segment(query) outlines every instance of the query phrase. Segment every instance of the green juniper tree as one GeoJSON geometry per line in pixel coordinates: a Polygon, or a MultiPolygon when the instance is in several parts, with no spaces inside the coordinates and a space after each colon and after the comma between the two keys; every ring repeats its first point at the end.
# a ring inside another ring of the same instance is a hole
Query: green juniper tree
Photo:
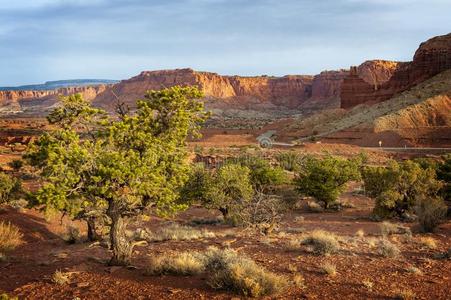
{"type": "Polygon", "coordinates": [[[424,200],[437,198],[442,185],[442,183],[436,179],[436,174],[433,168],[423,168],[417,163],[409,160],[400,163],[393,161],[386,167],[366,167],[362,170],[362,174],[365,190],[368,195],[376,199],[376,205],[374,209],[374,215],[384,218],[386,217],[401,216],[406,213],[410,213],[414,211],[414,207],[421,201],[423,206],[428,202],[424,200]]]}
{"type": "MultiPolygon", "coordinates": [[[[51,122],[62,122],[62,127],[56,131],[44,134],[29,148],[26,157],[30,163],[40,169],[46,184],[36,193],[36,200],[47,208],[66,211],[73,215],[84,209],[93,207],[104,214],[109,220],[111,246],[113,253],[110,265],[129,265],[134,244],[126,235],[126,227],[132,218],[145,212],[153,206],[159,214],[166,215],[187,206],[178,202],[179,191],[187,178],[188,171],[186,141],[190,135],[197,135],[200,124],[209,116],[203,110],[203,104],[197,100],[204,96],[196,87],[173,87],[159,91],[150,91],[145,95],[145,99],[137,102],[137,111],[133,114],[125,114],[118,118],[100,118],[95,124],[98,128],[97,133],[82,137],[84,131],[76,131],[70,120],[75,119],[90,124],[93,116],[103,115],[101,111],[93,111],[89,105],[83,104],[82,112],[66,98],[62,108],[56,110],[48,117],[51,122]]],[[[80,100],[81,96],[76,96],[75,100],[80,100]]]]}
{"type": "Polygon", "coordinates": [[[205,196],[203,198],[203,203],[207,208],[218,209],[223,215],[225,219],[235,214],[235,211],[241,209],[245,203],[250,202],[254,193],[250,179],[250,171],[248,167],[243,166],[236,164],[226,164],[219,169],[214,175],[210,181],[210,183],[205,192],[205,196]]]}
{"type": "Polygon", "coordinates": [[[344,190],[348,182],[352,180],[358,180],[360,176],[359,168],[361,163],[361,158],[349,160],[330,156],[328,156],[322,159],[311,157],[306,158],[304,164],[295,181],[298,191],[302,194],[313,197],[319,201],[323,201],[326,209],[337,200],[339,196],[344,190]]]}

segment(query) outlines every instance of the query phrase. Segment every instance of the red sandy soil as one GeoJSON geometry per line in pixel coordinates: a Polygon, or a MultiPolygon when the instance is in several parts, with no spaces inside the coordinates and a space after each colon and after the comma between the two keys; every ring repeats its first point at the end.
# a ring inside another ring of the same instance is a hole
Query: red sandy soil
{"type": "MultiPolygon", "coordinates": [[[[437,258],[437,254],[444,252],[451,247],[451,226],[449,222],[440,226],[436,233],[427,235],[418,233],[414,224],[402,224],[413,228],[413,238],[402,235],[393,235],[389,237],[403,251],[399,258],[382,258],[368,243],[368,238],[380,239],[379,223],[371,221],[369,217],[374,201],[354,192],[353,186],[342,196],[343,200],[356,206],[339,212],[311,213],[306,210],[305,202],[297,209],[286,215],[278,233],[267,236],[223,225],[198,226],[214,232],[231,231],[230,235],[225,237],[186,241],[171,241],[154,243],[136,248],[131,268],[109,267],[105,264],[110,255],[108,249],[87,243],[67,244],[59,236],[69,221],[56,216],[46,221],[41,213],[27,209],[20,211],[5,207],[0,214],[0,220],[13,223],[23,232],[25,243],[11,253],[7,261],[0,262],[0,292],[7,292],[22,299],[126,299],[238,299],[243,297],[228,291],[215,291],[207,285],[205,275],[191,276],[161,276],[151,277],[143,275],[147,259],[154,254],[163,254],[176,251],[203,250],[212,245],[222,248],[227,245],[252,258],[259,264],[278,274],[292,277],[288,265],[296,266],[300,274],[304,276],[306,285],[304,289],[291,287],[280,295],[267,298],[288,299],[393,299],[400,290],[412,290],[418,299],[448,299],[451,288],[451,260],[437,258]],[[314,229],[324,229],[340,235],[342,249],[336,254],[328,256],[317,256],[302,249],[291,251],[286,248],[287,241],[314,229]],[[70,284],[60,286],[51,282],[51,276],[57,270],[72,272],[70,284]],[[325,261],[336,265],[338,274],[332,278],[321,273],[320,267],[325,261]],[[439,246],[435,249],[426,249],[417,241],[424,236],[433,237],[439,246]],[[405,270],[410,266],[416,266],[424,273],[418,276],[405,270]],[[370,291],[363,284],[363,280],[369,280],[375,284],[370,291]],[[365,237],[356,237],[355,232],[363,228],[365,237]]],[[[210,218],[217,213],[194,206],[174,219],[183,224],[195,218],[210,218]]],[[[164,226],[165,220],[154,217],[146,221],[141,220],[134,226],[154,228],[164,226]]]]}

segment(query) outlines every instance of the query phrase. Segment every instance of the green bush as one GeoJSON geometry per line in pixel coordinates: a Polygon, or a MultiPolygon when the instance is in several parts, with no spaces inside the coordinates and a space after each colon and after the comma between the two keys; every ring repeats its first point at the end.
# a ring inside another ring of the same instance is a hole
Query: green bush
{"type": "Polygon", "coordinates": [[[276,158],[280,167],[288,171],[295,172],[299,172],[303,163],[304,157],[297,153],[293,151],[288,151],[290,152],[282,152],[276,155],[276,158]]]}
{"type": "Polygon", "coordinates": [[[22,168],[23,164],[23,161],[19,159],[16,159],[12,161],[7,164],[16,171],[18,171],[22,168]]]}
{"type": "Polygon", "coordinates": [[[362,174],[365,190],[368,195],[376,199],[376,204],[373,213],[377,216],[383,218],[397,216],[403,216],[407,213],[412,212],[416,202],[420,199],[437,197],[438,193],[442,186],[442,183],[436,179],[436,172],[431,168],[423,169],[419,164],[412,161],[407,161],[399,163],[392,161],[388,167],[366,167],[362,170],[362,174]]]}
{"type": "Polygon", "coordinates": [[[313,197],[320,201],[324,202],[326,208],[327,208],[338,199],[339,195],[343,192],[346,186],[346,183],[352,180],[358,180],[360,176],[359,168],[360,164],[360,160],[349,160],[328,156],[323,159],[319,159],[311,157],[307,158],[305,164],[297,177],[295,181],[299,192],[304,195],[313,197]]]}
{"type": "Polygon", "coordinates": [[[204,204],[207,208],[211,208],[220,210],[225,219],[234,214],[243,207],[243,205],[251,200],[253,195],[253,191],[250,179],[250,171],[248,167],[243,166],[236,164],[226,164],[219,169],[213,177],[210,184],[207,188],[204,198],[204,204]]]}
{"type": "Polygon", "coordinates": [[[9,202],[10,201],[15,199],[19,196],[22,189],[20,180],[14,178],[9,176],[9,175],[0,172],[0,204],[9,202]]]}
{"type": "Polygon", "coordinates": [[[445,183],[444,184],[440,192],[442,197],[447,201],[451,201],[451,154],[447,154],[449,155],[445,156],[444,161],[438,165],[436,172],[437,174],[437,179],[442,181],[445,183]]]}
{"type": "Polygon", "coordinates": [[[208,200],[206,198],[208,189],[212,183],[212,175],[210,171],[208,171],[203,163],[196,163],[191,166],[189,174],[189,177],[181,191],[181,198],[183,202],[191,203],[196,201],[205,202],[208,200]]]}
{"type": "Polygon", "coordinates": [[[289,182],[287,175],[282,168],[277,166],[272,167],[268,160],[255,156],[244,155],[237,158],[233,160],[237,164],[247,167],[250,171],[250,180],[255,190],[262,191],[267,191],[273,187],[279,185],[289,182]]]}

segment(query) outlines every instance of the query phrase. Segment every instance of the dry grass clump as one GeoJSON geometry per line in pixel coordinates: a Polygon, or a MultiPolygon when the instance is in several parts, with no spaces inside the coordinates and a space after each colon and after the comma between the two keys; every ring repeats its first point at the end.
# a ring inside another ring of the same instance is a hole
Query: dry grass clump
{"type": "Polygon", "coordinates": [[[297,239],[289,239],[286,243],[284,248],[288,251],[294,251],[299,250],[300,246],[300,241],[297,239]]]}
{"type": "Polygon", "coordinates": [[[241,294],[245,296],[258,297],[279,293],[287,286],[287,279],[277,275],[268,271],[264,268],[259,266],[252,260],[246,257],[239,255],[236,251],[229,249],[222,250],[212,247],[203,253],[193,252],[195,253],[185,252],[168,256],[162,255],[151,259],[145,273],[147,275],[160,275],[164,274],[179,275],[192,275],[207,272],[208,284],[215,289],[221,289],[230,290],[241,294]]]}
{"type": "Polygon", "coordinates": [[[418,268],[414,266],[410,266],[406,268],[406,271],[413,274],[417,275],[421,275],[423,274],[422,271],[418,268]]]}
{"type": "Polygon", "coordinates": [[[147,233],[146,239],[150,242],[157,242],[173,240],[193,240],[205,238],[212,238],[216,237],[214,233],[210,231],[204,230],[199,230],[199,229],[187,226],[183,226],[176,224],[172,224],[170,225],[159,229],[155,232],[147,233]]]}
{"type": "Polygon", "coordinates": [[[336,266],[333,264],[327,262],[321,265],[321,270],[323,274],[327,274],[327,275],[332,277],[336,276],[337,272],[336,270],[336,266]]]}
{"type": "Polygon", "coordinates": [[[386,236],[394,234],[402,234],[411,235],[411,231],[408,227],[391,223],[392,222],[384,221],[379,226],[381,233],[384,236],[386,236]]]}
{"type": "Polygon", "coordinates": [[[376,247],[377,243],[377,239],[372,237],[368,238],[367,237],[366,241],[369,247],[372,248],[376,247]]]}
{"type": "Polygon", "coordinates": [[[304,289],[306,286],[304,277],[300,274],[298,273],[293,276],[293,285],[298,288],[304,289]]]}
{"type": "Polygon", "coordinates": [[[363,229],[360,229],[354,234],[358,237],[363,238],[365,235],[365,233],[363,229]]]}
{"type": "Polygon", "coordinates": [[[230,249],[222,250],[211,248],[205,253],[206,269],[210,271],[208,282],[212,288],[219,289],[232,290],[245,296],[258,297],[280,293],[287,285],[287,279],[270,272],[258,265],[251,259],[238,255],[238,253],[230,249]]]}
{"type": "Polygon", "coordinates": [[[70,274],[68,273],[62,272],[58,270],[52,275],[52,282],[53,282],[59,285],[63,285],[71,283],[70,282],[70,278],[69,280],[70,274]]]}
{"type": "Polygon", "coordinates": [[[15,226],[9,223],[4,222],[0,222],[0,253],[4,253],[9,252],[13,250],[23,242],[22,240],[23,236],[19,229],[15,226]]]}
{"type": "Polygon", "coordinates": [[[362,285],[366,288],[371,291],[374,285],[374,283],[368,279],[366,279],[362,281],[362,285]]]}
{"type": "Polygon", "coordinates": [[[293,273],[297,273],[298,271],[298,269],[296,265],[294,264],[289,263],[287,268],[289,272],[293,273]]]}
{"type": "Polygon", "coordinates": [[[421,237],[419,240],[420,245],[429,249],[436,249],[437,247],[437,243],[435,239],[431,237],[421,237]]]}
{"type": "Polygon", "coordinates": [[[323,212],[324,210],[324,208],[318,203],[314,201],[309,201],[307,204],[308,207],[311,212],[323,212]]]}
{"type": "Polygon", "coordinates": [[[301,241],[301,245],[306,245],[311,246],[314,253],[320,255],[326,255],[336,253],[340,248],[337,237],[332,233],[321,230],[316,230],[311,233],[303,238],[301,241]]]}
{"type": "Polygon", "coordinates": [[[145,271],[146,275],[160,275],[164,274],[179,275],[192,275],[201,273],[204,269],[204,260],[202,255],[198,253],[183,252],[172,256],[163,255],[151,258],[149,263],[145,271]]]}
{"type": "Polygon", "coordinates": [[[400,251],[398,247],[387,239],[383,239],[381,240],[380,240],[377,246],[377,252],[381,255],[385,257],[389,257],[392,258],[397,257],[400,253],[400,251]]]}

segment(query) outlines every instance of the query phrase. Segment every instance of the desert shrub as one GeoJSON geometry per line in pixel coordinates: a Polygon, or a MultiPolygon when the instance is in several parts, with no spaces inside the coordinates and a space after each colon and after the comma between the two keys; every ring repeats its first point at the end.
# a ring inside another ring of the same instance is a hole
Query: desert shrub
{"type": "Polygon", "coordinates": [[[321,265],[321,270],[323,274],[327,274],[329,276],[333,277],[337,274],[336,267],[335,265],[327,262],[321,265]]]}
{"type": "Polygon", "coordinates": [[[333,277],[336,275],[337,275],[337,267],[333,264],[327,262],[321,265],[321,272],[330,276],[333,277]]]}
{"type": "Polygon", "coordinates": [[[324,202],[326,208],[336,201],[339,195],[344,191],[347,182],[351,180],[356,180],[360,178],[359,165],[360,167],[360,159],[350,160],[328,156],[323,159],[319,159],[312,157],[307,157],[303,167],[295,180],[299,192],[302,194],[313,197],[320,201],[324,202]]]}
{"type": "Polygon", "coordinates": [[[400,251],[398,247],[387,239],[384,239],[380,240],[377,246],[378,247],[377,250],[379,254],[385,257],[388,257],[393,258],[399,255],[400,253],[400,251]]]}
{"type": "Polygon", "coordinates": [[[437,243],[435,239],[431,237],[421,237],[418,242],[419,242],[419,244],[429,249],[436,249],[437,247],[437,243]]]}
{"type": "Polygon", "coordinates": [[[252,199],[253,194],[253,190],[250,178],[250,171],[248,167],[243,166],[236,164],[226,164],[219,169],[214,176],[206,192],[204,203],[206,207],[220,210],[225,219],[231,215],[233,215],[242,208],[244,204],[252,199]]]}
{"type": "Polygon", "coordinates": [[[381,233],[384,236],[395,234],[404,234],[411,235],[411,233],[410,228],[409,228],[405,226],[396,224],[386,221],[380,223],[379,226],[381,233]]]}
{"type": "Polygon", "coordinates": [[[311,233],[303,238],[301,241],[301,245],[306,245],[311,246],[314,253],[320,255],[326,255],[334,253],[338,251],[340,247],[338,241],[337,237],[332,233],[321,230],[316,230],[311,233]]]}
{"type": "Polygon", "coordinates": [[[206,269],[210,271],[208,282],[212,288],[219,289],[232,290],[245,296],[256,297],[260,297],[279,293],[287,286],[287,282],[286,278],[279,276],[268,271],[264,268],[259,266],[252,260],[244,256],[240,256],[237,252],[228,249],[226,250],[210,249],[206,254],[206,269]]]}
{"type": "Polygon", "coordinates": [[[0,300],[18,300],[18,297],[14,297],[7,295],[9,294],[3,293],[1,294],[0,295],[0,300]]]}
{"type": "Polygon", "coordinates": [[[451,154],[449,154],[444,157],[444,161],[439,164],[438,165],[436,170],[437,178],[437,179],[441,180],[444,184],[441,190],[440,191],[441,196],[446,200],[444,201],[451,201],[451,154]]]}
{"type": "Polygon", "coordinates": [[[173,240],[193,240],[205,238],[213,238],[216,236],[213,232],[202,229],[202,230],[188,226],[182,226],[174,223],[167,226],[160,228],[153,232],[144,231],[140,238],[143,238],[150,242],[157,242],[173,240]]]}
{"type": "Polygon", "coordinates": [[[448,208],[442,198],[436,197],[437,198],[418,199],[415,208],[416,214],[418,218],[418,221],[423,231],[428,232],[433,232],[436,227],[441,223],[446,216],[448,208]]]}
{"type": "Polygon", "coordinates": [[[203,163],[196,163],[191,166],[188,179],[185,184],[181,191],[181,196],[185,202],[194,202],[196,201],[205,202],[208,188],[212,182],[212,174],[208,171],[203,163]]]}
{"type": "Polygon", "coordinates": [[[52,276],[52,282],[57,283],[55,284],[62,285],[69,284],[70,282],[70,278],[69,273],[62,272],[58,270],[54,272],[54,273],[52,276]]]}
{"type": "Polygon", "coordinates": [[[430,168],[424,169],[418,164],[412,161],[407,161],[400,163],[392,161],[388,167],[365,167],[362,171],[362,177],[364,181],[365,190],[368,195],[376,199],[376,204],[373,212],[376,216],[384,218],[398,216],[402,216],[413,211],[414,206],[419,199],[436,197],[442,185],[442,183],[436,179],[436,175],[434,170],[430,168]]]}
{"type": "Polygon", "coordinates": [[[289,151],[287,152],[283,152],[279,153],[276,155],[276,159],[280,167],[284,169],[285,170],[293,172],[299,172],[301,168],[304,158],[305,157],[293,151],[289,151]]]}
{"type": "Polygon", "coordinates": [[[288,178],[286,174],[282,168],[277,166],[272,167],[268,160],[255,156],[244,155],[232,160],[237,162],[236,163],[249,168],[250,172],[250,180],[254,189],[262,192],[266,192],[275,186],[283,184],[288,182],[288,178]]]}
{"type": "Polygon", "coordinates": [[[305,278],[300,274],[298,273],[293,276],[293,280],[292,280],[295,287],[303,289],[306,287],[305,280],[305,278]]]}
{"type": "Polygon", "coordinates": [[[280,197],[272,195],[268,195],[258,192],[253,196],[252,200],[244,204],[242,208],[235,213],[235,222],[244,226],[261,230],[263,233],[268,234],[272,232],[276,228],[282,217],[282,213],[288,210],[282,198],[280,197]]]}
{"type": "Polygon", "coordinates": [[[0,220],[0,253],[4,253],[9,252],[13,250],[23,242],[22,239],[23,236],[19,229],[15,226],[9,223],[4,222],[0,220]]]}
{"type": "Polygon", "coordinates": [[[10,167],[16,171],[19,171],[23,166],[23,161],[19,159],[16,159],[11,161],[8,164],[10,167]]]}
{"type": "Polygon", "coordinates": [[[0,172],[0,204],[5,203],[6,203],[15,199],[19,196],[22,189],[20,180],[14,178],[4,173],[0,172]]]}
{"type": "Polygon", "coordinates": [[[202,255],[196,252],[184,252],[168,256],[169,255],[163,255],[151,258],[145,272],[146,275],[160,275],[164,274],[179,275],[191,275],[198,274],[204,271],[205,266],[204,259],[202,255]]]}

